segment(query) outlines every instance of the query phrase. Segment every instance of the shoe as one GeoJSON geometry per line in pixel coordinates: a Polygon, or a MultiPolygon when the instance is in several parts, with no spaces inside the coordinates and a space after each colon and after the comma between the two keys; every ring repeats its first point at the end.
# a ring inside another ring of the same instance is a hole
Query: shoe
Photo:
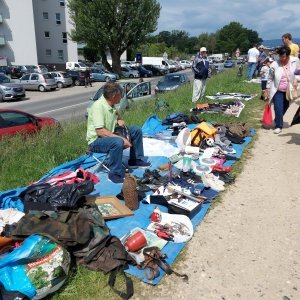
{"type": "Polygon", "coordinates": [[[223,191],[225,190],[224,183],[222,180],[220,180],[214,175],[212,173],[208,174],[203,173],[201,176],[203,183],[206,187],[209,187],[216,191],[223,191]]]}
{"type": "Polygon", "coordinates": [[[273,132],[275,133],[273,134],[277,134],[281,133],[281,128],[277,128],[276,129],[275,128],[273,132]]]}
{"type": "Polygon", "coordinates": [[[147,168],[151,166],[151,163],[150,162],[146,162],[140,159],[135,159],[137,160],[129,160],[128,163],[128,167],[131,168],[147,168]]]}
{"type": "Polygon", "coordinates": [[[109,172],[108,176],[108,180],[109,180],[114,183],[116,184],[123,183],[124,179],[123,177],[117,174],[110,172],[109,172]]]}

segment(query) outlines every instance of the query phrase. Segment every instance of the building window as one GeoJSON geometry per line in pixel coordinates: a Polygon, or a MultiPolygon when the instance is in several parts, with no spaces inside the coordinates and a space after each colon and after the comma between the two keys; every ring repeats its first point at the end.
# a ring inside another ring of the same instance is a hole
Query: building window
{"type": "Polygon", "coordinates": [[[60,1],[60,6],[63,7],[65,6],[65,1],[60,1]]]}
{"type": "Polygon", "coordinates": [[[43,18],[44,20],[48,20],[49,19],[49,15],[48,12],[43,12],[43,18]]]}
{"type": "Polygon", "coordinates": [[[46,56],[51,56],[52,54],[52,53],[51,49],[46,49],[46,56]]]}
{"type": "Polygon", "coordinates": [[[59,13],[54,14],[56,15],[56,24],[59,25],[61,24],[61,14],[59,13]]]}
{"type": "Polygon", "coordinates": [[[66,45],[67,41],[67,32],[62,32],[63,43],[65,43],[66,45]]]}
{"type": "Polygon", "coordinates": [[[50,38],[50,32],[49,31],[45,31],[44,34],[45,39],[46,38],[50,38]]]}
{"type": "Polygon", "coordinates": [[[58,50],[58,57],[59,59],[63,59],[64,57],[64,55],[63,50],[58,50]]]}

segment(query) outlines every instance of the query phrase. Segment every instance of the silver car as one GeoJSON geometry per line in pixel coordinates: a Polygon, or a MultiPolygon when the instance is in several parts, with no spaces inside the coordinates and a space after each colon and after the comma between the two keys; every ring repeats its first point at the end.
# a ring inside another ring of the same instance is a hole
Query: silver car
{"type": "Polygon", "coordinates": [[[26,96],[24,87],[19,83],[13,83],[10,79],[10,78],[4,75],[0,74],[0,102],[6,100],[11,100],[24,98],[26,96]]]}
{"type": "Polygon", "coordinates": [[[27,74],[21,77],[20,79],[20,83],[24,86],[25,90],[38,90],[42,92],[48,91],[51,90],[55,90],[57,87],[56,81],[50,73],[42,73],[44,74],[36,73],[30,73],[32,74],[27,74]]]}
{"type": "Polygon", "coordinates": [[[137,78],[141,76],[140,75],[138,71],[134,70],[129,67],[127,67],[123,66],[122,68],[121,66],[122,75],[123,77],[130,78],[135,78],[133,77],[137,78]]]}
{"type": "Polygon", "coordinates": [[[71,76],[68,73],[64,72],[56,71],[58,72],[50,72],[53,77],[55,80],[57,84],[57,87],[60,88],[71,86],[73,83],[71,76]]]}

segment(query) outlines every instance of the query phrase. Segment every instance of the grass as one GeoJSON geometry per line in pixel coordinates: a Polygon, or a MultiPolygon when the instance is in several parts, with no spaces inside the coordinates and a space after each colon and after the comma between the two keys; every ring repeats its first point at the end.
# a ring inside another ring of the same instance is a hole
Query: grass
{"type": "MultiPolygon", "coordinates": [[[[85,121],[71,120],[62,124],[64,129],[60,132],[52,129],[45,129],[35,136],[26,138],[18,137],[0,140],[1,155],[0,160],[0,191],[11,189],[26,185],[38,179],[49,170],[58,165],[76,158],[83,154],[87,146],[85,141],[86,125],[85,121]]],[[[87,299],[114,299],[118,298],[107,285],[108,277],[100,272],[93,272],[79,266],[71,272],[67,282],[61,290],[51,298],[60,300],[87,299]]],[[[156,114],[162,119],[169,113],[179,111],[188,114],[191,107],[192,85],[187,85],[175,91],[159,96],[169,103],[169,109],[155,113],[155,99],[145,102],[139,102],[131,104],[130,109],[124,113],[123,117],[128,125],[142,125],[149,116],[156,114]]],[[[237,70],[233,69],[212,77],[208,82],[206,94],[210,95],[219,92],[228,92],[255,93],[260,95],[260,85],[246,83],[237,78],[237,70]]],[[[264,104],[257,96],[254,100],[245,102],[246,106],[239,118],[232,117],[216,114],[202,115],[207,121],[230,122],[239,122],[246,123],[256,129],[260,127],[260,119],[264,104]]],[[[237,176],[242,170],[244,161],[251,156],[251,144],[245,150],[241,160],[234,164],[233,174],[237,176]]],[[[133,278],[137,295],[142,288],[138,279],[133,278]]],[[[124,287],[123,279],[118,276],[117,287],[124,287]]],[[[183,259],[187,255],[185,250],[177,259],[183,259]]],[[[220,196],[217,201],[222,201],[220,196]]]]}

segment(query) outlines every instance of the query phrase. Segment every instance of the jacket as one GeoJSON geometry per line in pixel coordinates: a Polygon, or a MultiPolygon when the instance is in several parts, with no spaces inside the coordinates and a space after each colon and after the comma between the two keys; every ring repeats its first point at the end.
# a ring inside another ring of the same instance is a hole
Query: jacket
{"type": "MultiPolygon", "coordinates": [[[[271,80],[270,85],[270,103],[278,89],[280,81],[284,71],[283,66],[278,62],[280,61],[274,61],[270,66],[270,76],[271,80]]],[[[292,85],[294,78],[294,73],[297,67],[299,67],[299,59],[295,57],[290,56],[290,75],[289,73],[290,79],[290,83],[289,81],[290,87],[290,92],[292,89],[292,85]]]]}
{"type": "Polygon", "coordinates": [[[194,77],[195,79],[204,80],[208,78],[209,63],[208,60],[207,60],[203,58],[199,55],[194,60],[192,66],[192,68],[194,72],[194,77]]]}

